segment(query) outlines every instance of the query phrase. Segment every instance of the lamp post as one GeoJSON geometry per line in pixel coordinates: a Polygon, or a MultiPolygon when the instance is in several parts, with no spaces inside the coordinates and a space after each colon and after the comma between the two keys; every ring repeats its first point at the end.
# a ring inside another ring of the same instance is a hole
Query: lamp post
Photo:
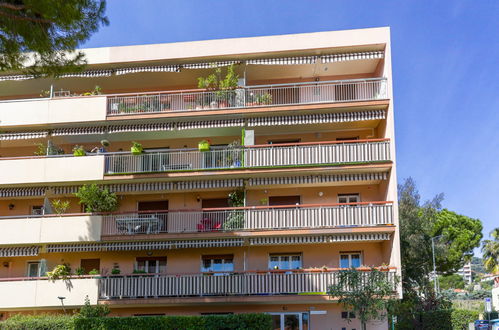
{"type": "Polygon", "coordinates": [[[436,271],[435,251],[435,245],[434,240],[442,237],[444,235],[439,235],[431,238],[432,248],[433,269],[434,279],[434,289],[436,294],[439,293],[438,277],[436,271]]]}
{"type": "Polygon", "coordinates": [[[65,305],[64,307],[64,302],[63,302],[66,297],[58,296],[58,299],[60,299],[63,310],[66,315],[65,305]]]}

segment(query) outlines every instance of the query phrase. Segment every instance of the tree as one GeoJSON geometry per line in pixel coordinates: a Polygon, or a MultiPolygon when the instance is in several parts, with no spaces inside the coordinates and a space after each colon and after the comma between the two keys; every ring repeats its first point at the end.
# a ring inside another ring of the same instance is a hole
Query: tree
{"type": "Polygon", "coordinates": [[[383,320],[386,316],[386,311],[394,294],[396,286],[398,280],[391,281],[388,276],[390,273],[372,269],[368,272],[352,269],[343,271],[338,274],[337,283],[329,287],[328,294],[334,298],[338,298],[338,302],[344,306],[347,311],[351,311],[358,315],[363,330],[366,330],[366,323],[370,320],[378,319],[383,320]]]}
{"type": "Polygon", "coordinates": [[[467,217],[445,209],[437,213],[432,232],[432,237],[442,236],[440,242],[444,244],[442,253],[436,256],[437,269],[441,272],[449,274],[454,273],[465,264],[464,263],[470,261],[473,254],[473,249],[479,246],[483,236],[482,233],[483,226],[480,220],[467,217]]]}
{"type": "Polygon", "coordinates": [[[440,288],[443,290],[452,289],[463,289],[465,288],[465,284],[463,279],[461,275],[455,274],[450,274],[452,275],[448,275],[440,276],[439,279],[440,288]]]}
{"type": "Polygon", "coordinates": [[[115,193],[111,193],[108,189],[102,189],[95,184],[90,185],[83,185],[74,195],[80,199],[79,203],[85,206],[85,211],[90,213],[97,212],[111,212],[115,211],[118,207],[118,201],[117,197],[115,193]]]}
{"type": "Polygon", "coordinates": [[[66,0],[62,1],[44,0],[0,0],[0,71],[19,71],[37,76],[46,75],[57,76],[65,72],[80,71],[85,63],[84,54],[76,49],[103,25],[108,25],[108,20],[105,14],[105,0],[66,0]]]}
{"type": "Polygon", "coordinates": [[[490,240],[484,240],[482,246],[483,260],[483,264],[486,270],[491,273],[499,273],[499,228],[495,228],[489,235],[494,239],[490,240]]]}

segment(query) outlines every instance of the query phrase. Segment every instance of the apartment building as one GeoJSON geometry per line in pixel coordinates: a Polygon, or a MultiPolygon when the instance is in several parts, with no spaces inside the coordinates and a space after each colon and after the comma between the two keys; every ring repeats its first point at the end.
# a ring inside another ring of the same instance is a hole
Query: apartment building
{"type": "MultiPolygon", "coordinates": [[[[370,29],[92,49],[84,49],[89,64],[83,72],[65,75],[57,79],[30,77],[13,73],[0,77],[0,316],[5,319],[15,313],[62,312],[61,301],[67,310],[79,309],[87,295],[91,303],[108,304],[114,316],[271,312],[276,329],[360,329],[359,321],[325,293],[342,269],[354,267],[367,271],[378,266],[392,279],[400,274],[394,122],[389,28],[370,29]],[[96,184],[118,196],[119,208],[113,213],[86,213],[75,194],[84,185],[96,184]],[[220,67],[222,78],[231,67],[238,85],[223,89],[198,89],[198,78],[208,76],[220,67]],[[65,263],[74,273],[66,280],[48,281],[45,273],[65,263]],[[54,201],[68,202],[67,207],[53,208],[54,201]],[[130,152],[133,141],[142,145],[130,152]]],[[[386,322],[372,323],[368,329],[387,328],[386,322]]]]}
{"type": "Polygon", "coordinates": [[[473,274],[472,269],[471,262],[467,262],[467,263],[463,265],[463,267],[458,270],[457,273],[459,275],[463,278],[463,281],[467,284],[472,284],[473,282],[473,274]]]}

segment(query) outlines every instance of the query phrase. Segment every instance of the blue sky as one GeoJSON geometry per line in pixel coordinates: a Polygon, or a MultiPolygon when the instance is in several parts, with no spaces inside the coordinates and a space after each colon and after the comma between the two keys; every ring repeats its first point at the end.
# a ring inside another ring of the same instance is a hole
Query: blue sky
{"type": "Polygon", "coordinates": [[[254,0],[250,1],[220,0],[108,0],[108,14],[110,25],[101,29],[83,46],[97,47],[257,36],[387,26],[391,27],[396,120],[398,174],[399,180],[411,176],[416,180],[422,196],[428,199],[440,192],[445,194],[444,207],[483,221],[485,236],[499,223],[499,138],[499,0],[493,0],[308,0],[254,0]]]}

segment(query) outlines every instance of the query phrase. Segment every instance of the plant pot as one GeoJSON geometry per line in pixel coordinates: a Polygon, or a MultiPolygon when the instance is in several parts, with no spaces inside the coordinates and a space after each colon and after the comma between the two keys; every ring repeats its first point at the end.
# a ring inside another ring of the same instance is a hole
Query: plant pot
{"type": "Polygon", "coordinates": [[[78,149],[74,151],[73,154],[73,155],[78,157],[79,156],[86,156],[86,154],[85,150],[81,149],[78,149]]]}
{"type": "Polygon", "coordinates": [[[201,152],[205,152],[210,150],[210,145],[208,141],[202,141],[198,143],[198,150],[201,152]]]}
{"type": "Polygon", "coordinates": [[[143,150],[143,148],[139,147],[132,146],[131,149],[132,156],[133,155],[138,155],[142,154],[143,150]]]}

